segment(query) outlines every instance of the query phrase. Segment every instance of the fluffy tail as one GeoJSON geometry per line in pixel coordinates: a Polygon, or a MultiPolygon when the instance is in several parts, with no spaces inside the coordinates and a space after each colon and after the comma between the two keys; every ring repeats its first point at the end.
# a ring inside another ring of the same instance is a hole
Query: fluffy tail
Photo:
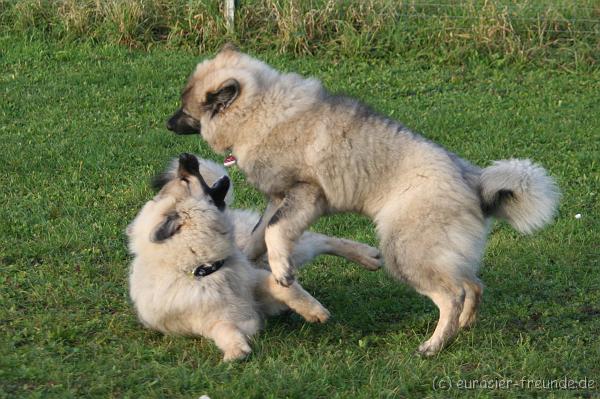
{"type": "Polygon", "coordinates": [[[547,174],[544,168],[527,160],[512,159],[508,160],[495,161],[493,165],[482,170],[480,178],[480,185],[483,213],[507,220],[515,229],[523,233],[530,233],[542,227],[552,219],[556,210],[560,195],[558,188],[554,179],[547,174]]]}

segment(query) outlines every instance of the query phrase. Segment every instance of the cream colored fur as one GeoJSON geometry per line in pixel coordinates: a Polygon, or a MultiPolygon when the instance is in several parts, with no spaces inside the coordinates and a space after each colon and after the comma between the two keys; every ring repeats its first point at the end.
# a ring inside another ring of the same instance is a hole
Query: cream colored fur
{"type": "MultiPolygon", "coordinates": [[[[259,329],[265,316],[278,313],[289,308],[295,311],[311,322],[326,322],[329,312],[297,283],[287,288],[278,285],[269,271],[267,262],[262,262],[260,267],[250,263],[242,250],[259,218],[259,214],[249,211],[228,209],[220,211],[192,177],[188,176],[183,180],[177,175],[178,161],[174,160],[165,174],[170,179],[157,195],[145,205],[127,229],[130,251],[134,256],[129,277],[130,295],[140,320],[147,327],[167,334],[196,335],[210,337],[223,352],[225,361],[243,358],[251,351],[248,341],[259,329]],[[172,237],[157,242],[154,236],[164,221],[174,214],[178,215],[181,226],[172,237]],[[198,279],[192,273],[198,265],[224,260],[225,264],[218,271],[198,279]]],[[[380,266],[379,252],[374,248],[362,244],[311,233],[303,235],[294,254],[296,263],[303,264],[323,253],[331,253],[361,262],[366,269],[375,270],[380,266]]],[[[203,176],[210,185],[226,172],[221,167],[209,161],[199,159],[203,176]]],[[[226,198],[232,199],[231,188],[226,198]]]]}
{"type": "Polygon", "coordinates": [[[182,108],[169,120],[168,128],[180,133],[198,132],[216,152],[232,151],[248,180],[269,197],[271,203],[263,220],[265,239],[251,240],[247,247],[247,254],[260,253],[266,240],[269,263],[278,282],[288,286],[293,280],[294,261],[290,255],[298,239],[308,226],[324,213],[353,211],[367,215],[375,221],[386,266],[390,273],[433,300],[440,312],[439,322],[431,338],[418,347],[423,355],[435,354],[456,335],[458,329],[473,323],[483,289],[477,275],[491,217],[504,218],[520,231],[529,233],[550,221],[556,209],[559,196],[555,182],[542,168],[528,160],[499,161],[484,169],[475,166],[351,98],[332,95],[315,79],[277,71],[259,60],[227,47],[215,57],[199,63],[191,76],[182,97],[182,108]]]}

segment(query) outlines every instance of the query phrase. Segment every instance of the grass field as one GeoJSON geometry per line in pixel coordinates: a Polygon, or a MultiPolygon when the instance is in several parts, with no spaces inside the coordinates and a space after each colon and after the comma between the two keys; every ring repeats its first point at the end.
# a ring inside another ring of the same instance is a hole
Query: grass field
{"type": "MultiPolygon", "coordinates": [[[[355,95],[476,164],[487,165],[491,160],[512,157],[531,158],[543,164],[559,182],[564,195],[555,223],[533,236],[521,236],[502,223],[493,228],[480,274],[487,288],[478,323],[438,356],[423,360],[412,353],[432,332],[438,315],[432,303],[380,272],[372,273],[333,257],[320,258],[300,274],[301,283],[334,313],[327,325],[309,325],[296,316],[283,316],[269,320],[264,331],[252,342],[254,352],[246,362],[223,364],[218,349],[209,340],[163,336],[143,329],[135,318],[127,293],[128,257],[123,231],[143,203],[153,196],[147,181],[172,157],[185,151],[221,161],[196,137],[175,137],[164,129],[165,118],[177,107],[180,90],[198,58],[186,51],[157,47],[147,52],[114,46],[57,44],[5,35],[0,38],[0,221],[0,398],[33,397],[196,398],[205,393],[214,398],[515,397],[598,397],[600,393],[600,275],[599,271],[600,213],[600,70],[570,72],[523,65],[490,66],[482,62],[443,66],[413,58],[296,57],[266,51],[257,55],[278,67],[320,77],[330,89],[355,95]],[[595,381],[591,388],[569,391],[534,386],[564,379],[595,381]],[[460,389],[474,380],[514,382],[509,389],[460,389]]],[[[322,219],[313,229],[376,244],[372,223],[358,216],[342,215],[322,219]]],[[[237,192],[236,206],[260,209],[265,203],[234,168],[232,175],[237,192]]]]}
{"type": "Polygon", "coordinates": [[[0,0],[0,29],[29,37],[51,38],[64,42],[116,43],[135,48],[151,48],[157,45],[188,49],[196,54],[211,51],[227,41],[246,43],[256,50],[299,55],[335,55],[387,59],[391,54],[415,57],[429,62],[459,64],[471,59],[484,59],[495,64],[514,63],[535,63],[556,68],[579,69],[600,63],[600,3],[596,0],[359,0],[251,0],[237,1],[235,28],[231,30],[223,16],[223,0],[0,0]]]}

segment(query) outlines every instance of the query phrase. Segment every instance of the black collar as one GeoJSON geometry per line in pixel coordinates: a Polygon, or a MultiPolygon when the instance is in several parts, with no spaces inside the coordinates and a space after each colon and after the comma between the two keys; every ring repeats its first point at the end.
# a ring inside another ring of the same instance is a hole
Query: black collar
{"type": "Polygon", "coordinates": [[[193,274],[196,279],[200,279],[209,275],[219,270],[224,264],[225,260],[224,259],[212,263],[208,263],[202,264],[198,266],[194,269],[193,274]]]}

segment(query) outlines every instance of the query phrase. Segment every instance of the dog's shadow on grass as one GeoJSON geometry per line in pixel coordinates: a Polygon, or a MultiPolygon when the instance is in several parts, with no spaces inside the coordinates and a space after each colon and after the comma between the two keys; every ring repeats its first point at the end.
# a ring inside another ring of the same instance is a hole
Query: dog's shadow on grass
{"type": "MultiPolygon", "coordinates": [[[[330,273],[319,271],[312,271],[300,276],[300,284],[331,311],[332,317],[325,326],[316,326],[311,328],[311,334],[330,334],[335,331],[358,335],[383,335],[400,331],[411,331],[418,335],[429,336],[433,331],[438,320],[438,310],[431,300],[419,294],[406,284],[399,282],[386,274],[383,269],[372,274],[358,268],[350,272],[335,270],[330,273]],[[320,274],[326,274],[327,278],[320,278],[320,274]]],[[[529,282],[522,282],[518,284],[497,280],[496,276],[486,276],[484,271],[482,278],[485,286],[487,280],[492,287],[485,288],[483,301],[476,324],[482,326],[502,324],[510,330],[521,332],[531,331],[540,327],[539,310],[534,307],[550,307],[556,298],[557,291],[552,282],[540,281],[533,285],[529,282]],[[522,307],[527,307],[528,311],[522,312],[522,307]]],[[[307,324],[300,316],[289,313],[268,319],[267,328],[290,332],[307,324]]],[[[569,295],[564,291],[562,295],[569,295]]]]}
{"type": "MultiPolygon", "coordinates": [[[[335,330],[343,330],[348,333],[362,335],[383,334],[400,330],[424,329],[425,334],[429,323],[437,321],[437,309],[428,299],[416,293],[413,289],[406,285],[398,282],[387,276],[383,270],[373,273],[357,270],[356,273],[346,273],[336,274],[325,279],[320,280],[313,275],[308,278],[301,278],[300,282],[306,290],[323,304],[331,313],[331,318],[324,326],[312,328],[318,334],[329,334],[335,330]]],[[[270,318],[268,322],[268,328],[291,330],[298,328],[306,322],[299,316],[290,312],[270,318]]]]}

